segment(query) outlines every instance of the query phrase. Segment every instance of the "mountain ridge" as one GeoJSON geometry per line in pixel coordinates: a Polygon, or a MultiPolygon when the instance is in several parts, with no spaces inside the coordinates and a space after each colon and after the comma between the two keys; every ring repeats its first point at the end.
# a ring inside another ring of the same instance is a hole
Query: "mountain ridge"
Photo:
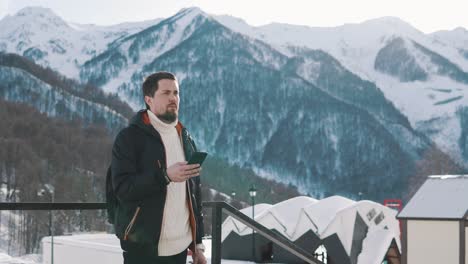
{"type": "MultiPolygon", "coordinates": [[[[462,161],[465,152],[462,138],[466,129],[462,127],[450,137],[451,141],[460,143],[455,146],[442,137],[448,128],[432,129],[440,124],[433,123],[421,130],[418,121],[431,117],[433,106],[453,114],[455,106],[464,103],[463,90],[449,89],[455,94],[449,94],[444,86],[420,87],[428,96],[421,101],[430,109],[424,115],[412,113],[417,106],[399,98],[400,93],[417,90],[408,88],[415,80],[424,83],[409,76],[410,82],[401,82],[391,70],[375,71],[375,58],[385,45],[398,38],[398,34],[371,36],[385,20],[390,23],[388,32],[395,32],[404,27],[403,41],[424,47],[430,40],[419,41],[426,36],[400,20],[385,18],[368,22],[365,26],[375,30],[362,36],[372,38],[359,38],[360,24],[342,26],[353,30],[345,34],[349,39],[329,33],[322,38],[308,38],[296,43],[295,36],[300,36],[308,27],[287,26],[286,29],[298,30],[279,34],[273,42],[269,36],[276,25],[269,26],[272,31],[257,35],[247,34],[235,30],[197,8],[189,8],[144,29],[115,39],[100,53],[89,58],[80,69],[81,81],[102,85],[105,92],[116,92],[136,110],[142,106],[140,86],[144,77],[153,72],[163,69],[172,71],[178,76],[181,87],[181,119],[201,141],[201,147],[234,164],[241,165],[288,183],[294,182],[302,190],[320,196],[333,192],[355,196],[360,186],[375,187],[379,179],[386,182],[391,192],[399,193],[407,180],[417,174],[417,162],[434,147],[432,141],[442,145],[447,153],[457,152],[455,157],[462,161]],[[285,34],[293,34],[289,41],[281,41],[285,34]],[[304,131],[287,131],[299,125],[304,131]],[[375,175],[376,179],[366,181],[365,175],[375,175]],[[352,157],[354,153],[361,153],[360,157],[352,157]],[[296,135],[289,142],[286,137],[296,135]],[[343,183],[336,183],[335,179],[342,179],[343,183]],[[312,47],[300,43],[313,43],[312,47]],[[309,148],[304,151],[300,146],[309,148]]],[[[449,53],[437,53],[443,46],[430,44],[426,50],[403,46],[420,63],[419,59],[435,58],[449,54],[451,58],[434,64],[448,69],[457,63],[450,60],[456,49],[449,49],[449,53]]],[[[466,85],[437,72],[435,76],[441,84],[448,80],[462,88],[466,85]]],[[[379,65],[391,65],[393,57],[385,54],[379,57],[379,65]]],[[[369,191],[369,198],[382,199],[384,190],[369,191]]],[[[462,122],[458,115],[454,122],[462,122]]],[[[328,29],[319,29],[321,34],[328,29]]],[[[434,79],[431,74],[426,80],[434,79]]]]}

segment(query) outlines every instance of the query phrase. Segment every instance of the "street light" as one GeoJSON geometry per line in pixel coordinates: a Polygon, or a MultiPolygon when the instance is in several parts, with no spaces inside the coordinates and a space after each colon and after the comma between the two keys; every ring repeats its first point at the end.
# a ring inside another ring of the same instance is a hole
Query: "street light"
{"type": "MultiPolygon", "coordinates": [[[[52,210],[49,210],[49,234],[51,238],[51,264],[55,263],[54,262],[54,248],[53,231],[52,210]]],[[[44,196],[46,192],[48,192],[50,196],[51,202],[53,205],[54,201],[54,187],[50,184],[44,184],[45,189],[41,189],[38,193],[38,196],[44,196]]]]}
{"type": "MultiPolygon", "coordinates": [[[[251,185],[251,187],[249,190],[249,196],[251,197],[252,205],[252,221],[253,219],[255,222],[254,216],[255,218],[255,213],[254,209],[255,203],[255,198],[257,190],[256,189],[254,185],[251,185]]],[[[252,256],[254,263],[255,261],[255,233],[253,228],[252,230],[252,256]]]]}

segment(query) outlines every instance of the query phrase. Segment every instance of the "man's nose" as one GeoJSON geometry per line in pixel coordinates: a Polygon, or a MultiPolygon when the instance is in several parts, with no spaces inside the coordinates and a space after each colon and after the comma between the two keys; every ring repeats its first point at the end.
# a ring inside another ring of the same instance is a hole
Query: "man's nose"
{"type": "Polygon", "coordinates": [[[171,102],[175,102],[177,99],[177,95],[174,95],[174,94],[170,96],[169,99],[171,102]]]}

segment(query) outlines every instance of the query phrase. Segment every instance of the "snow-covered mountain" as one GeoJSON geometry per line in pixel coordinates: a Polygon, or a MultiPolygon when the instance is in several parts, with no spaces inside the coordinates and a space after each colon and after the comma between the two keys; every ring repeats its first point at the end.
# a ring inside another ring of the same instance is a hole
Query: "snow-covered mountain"
{"type": "Polygon", "coordinates": [[[468,59],[468,30],[464,28],[460,27],[457,28],[453,30],[448,30],[438,31],[431,34],[431,37],[437,41],[449,46],[459,49],[459,51],[464,57],[468,59]]]}
{"type": "MultiPolygon", "coordinates": [[[[382,171],[382,165],[390,169],[367,180],[369,185],[388,180],[388,188],[395,192],[415,170],[414,160],[422,159],[422,154],[432,145],[428,139],[414,131],[406,117],[401,114],[376,86],[347,70],[341,63],[325,52],[303,48],[288,47],[288,54],[284,54],[265,42],[233,31],[197,8],[186,9],[154,26],[116,42],[100,55],[85,63],[80,74],[84,80],[98,84],[125,97],[134,108],[142,107],[140,87],[144,77],[157,70],[164,69],[177,73],[182,89],[182,115],[186,125],[192,129],[202,148],[239,165],[253,168],[261,175],[298,186],[301,191],[323,196],[323,190],[356,195],[357,182],[365,182],[369,175],[369,171],[382,171]],[[355,152],[362,153],[361,157],[355,157],[355,152]]],[[[379,189],[366,191],[374,198],[384,194],[379,189]]]]}
{"type": "MultiPolygon", "coordinates": [[[[81,70],[80,75],[81,79],[98,85],[102,85],[105,91],[122,93],[125,89],[122,84],[132,78],[134,73],[140,70],[142,66],[149,64],[156,58],[162,54],[170,50],[191,36],[193,33],[207,18],[199,8],[191,8],[189,9],[184,9],[174,16],[164,20],[144,30],[137,33],[121,39],[112,44],[109,49],[85,63],[81,70]]],[[[131,101],[133,107],[136,108],[140,107],[133,101],[131,101]]],[[[126,95],[132,97],[131,93],[126,95]]]]}
{"type": "Polygon", "coordinates": [[[458,109],[468,105],[468,36],[466,29],[460,28],[453,31],[444,31],[431,34],[425,34],[398,18],[388,17],[371,20],[358,24],[349,24],[332,28],[317,28],[274,23],[259,27],[250,26],[240,19],[228,16],[216,16],[219,22],[235,31],[266,42],[287,56],[298,56],[299,54],[290,52],[298,47],[324,51],[338,60],[347,69],[364,79],[373,82],[398,109],[408,118],[415,129],[427,135],[458,162],[468,166],[468,162],[461,154],[467,151],[461,144],[461,121],[457,114],[458,109]]]}
{"type": "Polygon", "coordinates": [[[74,78],[78,77],[79,70],[83,63],[101,52],[112,42],[118,39],[141,30],[160,21],[159,19],[135,23],[125,23],[117,25],[109,26],[83,25],[74,23],[68,23],[54,13],[50,9],[39,7],[28,7],[22,9],[12,16],[7,16],[0,20],[0,52],[16,53],[27,57],[44,66],[47,66],[59,71],[66,76],[74,78]]]}
{"type": "MultiPolygon", "coordinates": [[[[466,111],[458,110],[462,104],[468,63],[458,49],[436,41],[396,18],[386,18],[335,28],[314,28],[277,24],[256,28],[231,17],[214,17],[197,8],[187,8],[170,17],[143,29],[109,41],[77,63],[65,59],[59,69],[79,69],[80,80],[102,86],[105,91],[117,93],[136,110],[144,105],[140,89],[143,78],[154,71],[168,70],[177,74],[181,87],[181,120],[189,127],[201,148],[234,164],[253,169],[258,174],[297,186],[299,190],[319,197],[331,193],[354,197],[361,193],[372,199],[380,199],[390,196],[401,197],[408,185],[408,179],[421,173],[420,167],[428,153],[438,152],[429,137],[458,160],[464,160],[463,155],[468,156],[468,123],[466,111]],[[439,111],[433,108],[445,109],[449,118],[441,117],[439,111]],[[442,85],[448,82],[452,85],[449,92],[436,81],[442,85]],[[444,135],[450,135],[454,141],[447,140],[444,135]],[[420,111],[419,105],[429,108],[420,111]],[[458,130],[450,130],[458,124],[458,130]]],[[[71,49],[62,53],[49,52],[48,62],[67,57],[71,49]]],[[[63,27],[77,29],[60,19],[63,27]]],[[[79,75],[75,70],[71,76],[79,75]]]]}
{"type": "Polygon", "coordinates": [[[127,125],[127,117],[121,114],[122,108],[115,107],[108,102],[102,103],[103,99],[95,98],[99,95],[95,91],[91,97],[81,90],[87,88],[85,87],[65,80],[51,71],[47,71],[18,55],[7,55],[0,53],[0,98],[5,101],[26,103],[32,106],[42,113],[48,116],[71,120],[77,117],[84,121],[85,124],[100,124],[105,126],[111,131],[115,133],[127,125]]]}

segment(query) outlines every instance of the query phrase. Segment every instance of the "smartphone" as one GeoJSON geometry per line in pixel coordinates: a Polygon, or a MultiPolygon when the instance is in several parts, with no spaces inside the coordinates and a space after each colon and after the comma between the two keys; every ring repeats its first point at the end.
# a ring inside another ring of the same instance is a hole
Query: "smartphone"
{"type": "Polygon", "coordinates": [[[188,160],[188,164],[199,164],[201,165],[204,161],[206,157],[208,154],[205,152],[194,152],[191,157],[189,161],[188,160]]]}

